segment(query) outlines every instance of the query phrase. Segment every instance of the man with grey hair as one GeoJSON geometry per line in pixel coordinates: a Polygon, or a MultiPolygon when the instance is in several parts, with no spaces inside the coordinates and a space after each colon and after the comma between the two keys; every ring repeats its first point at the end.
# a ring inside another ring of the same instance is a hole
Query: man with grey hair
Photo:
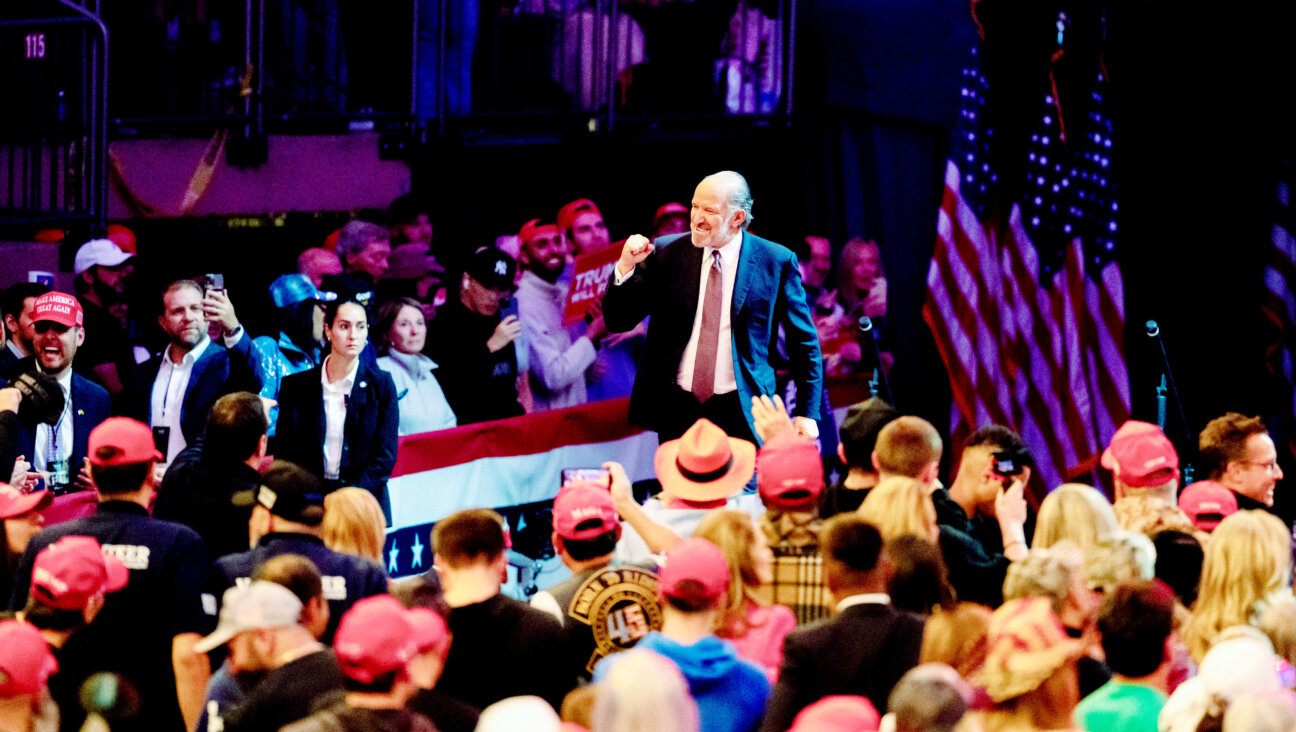
{"type": "Polygon", "coordinates": [[[381,278],[389,267],[388,259],[391,253],[390,234],[387,228],[368,222],[356,220],[348,223],[340,229],[336,252],[342,263],[345,272],[367,277],[371,284],[381,278]]]}
{"type": "Polygon", "coordinates": [[[662,442],[679,437],[699,418],[708,418],[731,436],[757,442],[750,406],[754,397],[773,394],[776,382],[769,351],[780,326],[784,327],[791,374],[797,391],[791,410],[799,432],[817,438],[822,386],[821,354],[795,257],[789,249],[749,233],[753,197],[743,176],[731,170],[705,177],[696,188],[691,204],[690,232],[660,238],[653,243],[639,234],[628,238],[604,299],[604,320],[611,331],[624,333],[650,315],[647,339],[631,398],[630,421],[657,431],[662,442]]]}

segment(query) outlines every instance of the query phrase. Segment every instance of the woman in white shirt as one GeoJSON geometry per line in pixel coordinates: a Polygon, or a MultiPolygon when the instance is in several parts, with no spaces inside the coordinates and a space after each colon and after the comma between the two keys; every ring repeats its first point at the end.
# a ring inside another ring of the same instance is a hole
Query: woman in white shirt
{"type": "Polygon", "coordinates": [[[377,327],[380,352],[386,354],[378,359],[378,365],[391,374],[396,387],[399,410],[399,436],[451,428],[457,425],[456,418],[433,372],[438,365],[422,353],[426,339],[427,330],[420,304],[411,298],[401,297],[387,302],[379,309],[377,327]]]}

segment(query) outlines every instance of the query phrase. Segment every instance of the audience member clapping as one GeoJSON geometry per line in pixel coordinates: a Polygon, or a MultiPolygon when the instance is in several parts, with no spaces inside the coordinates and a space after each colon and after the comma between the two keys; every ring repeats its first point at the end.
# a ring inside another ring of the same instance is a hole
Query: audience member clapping
{"type": "Polygon", "coordinates": [[[1205,554],[1198,597],[1192,608],[1192,615],[1184,631],[1184,639],[1194,659],[1200,663],[1220,632],[1231,626],[1253,624],[1267,603],[1291,596],[1289,577],[1291,562],[1291,537],[1280,519],[1260,510],[1240,511],[1221,522],[1213,533],[1205,554]]]}
{"type": "Polygon", "coordinates": [[[774,682],[781,663],[784,637],[796,626],[795,617],[786,606],[771,604],[762,598],[773,577],[773,554],[762,532],[757,531],[749,514],[733,510],[712,511],[700,524],[694,536],[711,542],[723,551],[730,575],[723,612],[717,625],[716,635],[733,643],[741,657],[760,665],[774,682]]]}
{"type": "Polygon", "coordinates": [[[757,453],[757,485],[765,510],[757,525],[774,555],[770,592],[773,601],[792,609],[799,625],[829,616],[833,604],[823,581],[822,558],[819,551],[819,534],[822,528],[816,508],[824,488],[823,465],[815,442],[792,432],[785,432],[767,440],[757,453]]]}

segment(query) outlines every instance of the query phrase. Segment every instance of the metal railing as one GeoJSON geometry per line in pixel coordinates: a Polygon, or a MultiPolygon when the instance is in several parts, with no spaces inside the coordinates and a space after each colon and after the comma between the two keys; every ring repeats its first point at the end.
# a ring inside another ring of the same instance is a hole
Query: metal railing
{"type": "Polygon", "coordinates": [[[244,137],[257,137],[267,128],[284,132],[426,125],[433,134],[444,132],[448,122],[460,128],[516,118],[534,126],[542,118],[585,117],[591,129],[611,129],[619,120],[729,117],[786,118],[791,110],[795,0],[721,0],[651,3],[638,0],[519,0],[500,9],[499,0],[384,0],[365,4],[323,0],[245,0],[229,3],[181,0],[155,16],[106,5],[105,18],[116,39],[112,78],[114,130],[123,134],[157,128],[210,130],[213,124],[244,128],[244,137]]]}
{"type": "Polygon", "coordinates": [[[107,63],[108,37],[106,28],[91,7],[65,0],[20,1],[0,4],[0,55],[5,79],[2,83],[7,112],[0,119],[0,225],[77,221],[103,226],[106,216],[107,63]]]}

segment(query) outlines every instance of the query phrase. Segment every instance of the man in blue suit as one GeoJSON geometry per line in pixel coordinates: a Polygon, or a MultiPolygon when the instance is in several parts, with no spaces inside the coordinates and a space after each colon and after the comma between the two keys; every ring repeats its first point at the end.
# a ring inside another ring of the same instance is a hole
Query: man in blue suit
{"type": "Polygon", "coordinates": [[[207,292],[193,280],[180,280],[171,284],[163,294],[163,311],[158,321],[170,341],[162,353],[141,365],[133,375],[128,392],[129,406],[135,418],[153,427],[159,450],[164,452],[163,464],[169,464],[188,445],[193,444],[204,428],[211,406],[223,395],[237,391],[259,392],[260,384],[254,375],[252,365],[255,345],[239,324],[225,292],[218,290],[207,292]],[[212,322],[219,325],[224,345],[213,343],[208,333],[209,315],[212,322]]]}
{"type": "Polygon", "coordinates": [[[798,431],[816,438],[822,386],[821,352],[793,252],[748,232],[753,201],[744,177],[727,170],[704,178],[694,191],[689,233],[663,237],[652,243],[639,234],[628,238],[603,301],[603,315],[610,331],[625,332],[650,315],[648,335],[631,398],[630,421],[658,432],[662,441],[680,437],[698,418],[705,417],[733,436],[756,442],[750,407],[753,396],[776,394],[775,373],[768,360],[782,325],[797,393],[792,411],[798,431]]]}
{"type": "Polygon", "coordinates": [[[18,362],[17,373],[38,369],[56,378],[65,393],[65,407],[56,424],[22,424],[18,432],[17,452],[30,460],[35,471],[47,471],[50,476],[48,483],[51,488],[90,487],[82,475],[90,432],[110,415],[110,399],[106,390],[73,371],[73,360],[85,337],[83,310],[74,296],[60,292],[46,292],[33,302],[34,356],[18,362]]]}

